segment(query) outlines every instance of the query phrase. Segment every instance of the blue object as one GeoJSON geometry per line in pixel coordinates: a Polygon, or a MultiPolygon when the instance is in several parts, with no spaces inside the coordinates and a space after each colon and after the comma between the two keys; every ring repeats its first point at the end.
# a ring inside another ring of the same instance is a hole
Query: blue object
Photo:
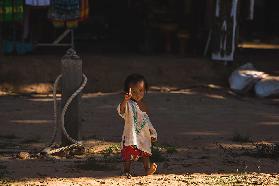
{"type": "Polygon", "coordinates": [[[3,43],[3,53],[6,54],[11,54],[13,52],[14,48],[14,43],[12,41],[4,40],[3,43]]]}

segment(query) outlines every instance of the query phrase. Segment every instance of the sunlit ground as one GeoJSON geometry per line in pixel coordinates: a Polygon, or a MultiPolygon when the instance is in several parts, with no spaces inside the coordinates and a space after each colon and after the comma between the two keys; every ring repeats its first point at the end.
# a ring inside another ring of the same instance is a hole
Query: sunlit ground
{"type": "Polygon", "coordinates": [[[123,177],[112,177],[103,179],[103,178],[86,177],[72,178],[52,178],[36,179],[29,181],[28,180],[24,181],[8,182],[14,185],[55,185],[59,186],[68,185],[121,185],[170,185],[279,185],[279,175],[263,174],[259,174],[255,173],[251,174],[213,174],[209,175],[205,174],[196,174],[192,174],[178,175],[173,174],[165,175],[156,175],[145,177],[132,177],[131,179],[127,179],[123,177]]]}

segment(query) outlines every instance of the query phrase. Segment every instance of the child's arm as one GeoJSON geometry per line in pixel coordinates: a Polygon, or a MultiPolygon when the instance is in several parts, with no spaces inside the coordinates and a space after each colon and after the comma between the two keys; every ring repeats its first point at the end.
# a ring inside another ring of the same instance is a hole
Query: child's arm
{"type": "Polygon", "coordinates": [[[151,138],[153,142],[156,141],[157,141],[157,133],[151,122],[149,122],[149,129],[151,138]]]}
{"type": "Polygon", "coordinates": [[[118,106],[117,108],[117,112],[121,118],[125,119],[125,114],[127,111],[127,105],[126,107],[127,103],[128,102],[125,103],[121,102],[118,106]],[[121,112],[121,106],[123,110],[121,112]]]}
{"type": "Polygon", "coordinates": [[[123,101],[121,102],[117,109],[118,112],[121,117],[124,118],[124,115],[126,111],[127,104],[130,99],[132,96],[131,91],[131,87],[129,90],[129,93],[125,93],[123,101]]]}
{"type": "MultiPolygon", "coordinates": [[[[151,122],[149,122],[148,121],[149,129],[150,133],[152,142],[158,141],[157,140],[157,133],[151,122]]],[[[145,110],[148,115],[150,114],[149,109],[147,105],[143,103],[144,110],[145,110]]],[[[148,120],[150,121],[150,119],[148,120]]]]}

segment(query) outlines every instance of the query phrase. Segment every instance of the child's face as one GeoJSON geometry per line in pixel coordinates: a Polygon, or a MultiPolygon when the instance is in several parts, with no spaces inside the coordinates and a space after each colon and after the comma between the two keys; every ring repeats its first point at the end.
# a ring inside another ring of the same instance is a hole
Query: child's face
{"type": "Polygon", "coordinates": [[[142,81],[139,82],[133,85],[131,85],[132,97],[134,100],[139,101],[143,99],[145,93],[145,89],[144,82],[142,81]]]}

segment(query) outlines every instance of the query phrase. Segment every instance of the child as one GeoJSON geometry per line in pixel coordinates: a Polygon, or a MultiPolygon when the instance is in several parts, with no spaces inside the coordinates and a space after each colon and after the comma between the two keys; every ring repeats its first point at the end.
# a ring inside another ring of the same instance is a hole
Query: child
{"type": "Polygon", "coordinates": [[[122,146],[121,155],[124,162],[124,174],[128,177],[126,178],[131,178],[130,170],[131,162],[136,161],[141,157],[143,161],[143,165],[146,173],[146,175],[151,175],[156,172],[157,166],[155,163],[150,163],[151,149],[151,143],[157,141],[157,133],[151,123],[147,113],[149,113],[146,105],[143,101],[144,96],[147,91],[148,87],[147,82],[143,76],[138,74],[132,74],[127,77],[125,81],[124,88],[125,93],[123,101],[119,105],[117,109],[118,113],[123,118],[125,122],[121,145],[122,146]]]}

